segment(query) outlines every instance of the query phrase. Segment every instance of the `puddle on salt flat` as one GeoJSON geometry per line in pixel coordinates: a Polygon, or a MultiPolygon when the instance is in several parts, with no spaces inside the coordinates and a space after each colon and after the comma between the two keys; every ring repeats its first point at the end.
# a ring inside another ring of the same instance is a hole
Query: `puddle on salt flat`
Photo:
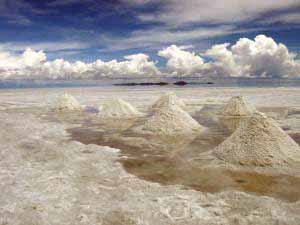
{"type": "Polygon", "coordinates": [[[208,129],[193,136],[159,137],[140,135],[131,132],[127,128],[145,118],[141,118],[137,120],[121,120],[101,121],[93,120],[94,115],[89,115],[84,118],[81,114],[65,117],[59,117],[60,121],[76,122],[80,127],[68,129],[72,139],[87,144],[94,144],[108,146],[120,149],[123,157],[119,160],[128,173],[133,174],[142,179],[153,182],[157,182],[163,185],[181,185],[186,189],[193,189],[199,191],[213,193],[220,192],[226,190],[237,190],[258,195],[263,195],[270,196],[293,202],[300,199],[300,178],[286,175],[266,175],[254,172],[242,172],[234,171],[222,168],[205,168],[200,166],[193,159],[197,158],[198,154],[212,149],[219,144],[232,133],[236,125],[237,121],[222,121],[218,120],[212,116],[214,109],[209,107],[194,115],[195,119],[208,128],[208,129]]]}

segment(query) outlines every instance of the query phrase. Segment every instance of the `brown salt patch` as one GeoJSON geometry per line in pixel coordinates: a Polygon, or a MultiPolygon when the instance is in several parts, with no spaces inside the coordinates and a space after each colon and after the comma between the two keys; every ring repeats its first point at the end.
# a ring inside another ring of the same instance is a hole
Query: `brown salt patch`
{"type": "Polygon", "coordinates": [[[275,119],[279,119],[287,117],[289,113],[289,111],[288,107],[260,107],[259,106],[258,111],[265,113],[268,116],[275,119]]]}
{"type": "MultiPolygon", "coordinates": [[[[266,175],[253,172],[232,171],[219,168],[202,168],[196,167],[185,158],[184,152],[188,152],[188,156],[193,155],[192,151],[199,150],[199,146],[203,140],[197,138],[185,146],[176,146],[182,148],[178,154],[171,154],[161,151],[160,146],[152,147],[143,145],[142,147],[133,146],[121,141],[117,141],[117,139],[112,139],[105,133],[82,128],[68,129],[73,140],[79,141],[85,144],[91,144],[104,145],[120,149],[123,156],[119,161],[127,172],[147,181],[159,183],[163,185],[182,185],[186,189],[192,189],[203,192],[216,193],[228,190],[236,190],[263,196],[269,196],[292,202],[300,200],[300,178],[286,175],[266,175]]],[[[219,143],[210,143],[210,148],[214,147],[219,143]]],[[[173,145],[169,148],[176,148],[175,138],[173,145]]],[[[151,137],[142,137],[150,140],[149,143],[151,143],[151,137]]]]}
{"type": "Polygon", "coordinates": [[[290,133],[289,135],[294,141],[300,145],[300,133],[290,133]]]}
{"type": "MultiPolygon", "coordinates": [[[[186,189],[192,189],[203,192],[216,193],[228,190],[234,190],[241,191],[258,195],[269,196],[292,202],[300,200],[300,178],[286,175],[266,175],[253,172],[231,171],[220,168],[214,168],[206,169],[197,167],[190,163],[190,159],[197,156],[201,152],[207,151],[212,149],[221,143],[229,134],[218,124],[212,121],[207,121],[208,130],[191,141],[182,140],[186,137],[174,137],[171,139],[161,140],[158,145],[153,145],[157,140],[152,139],[153,137],[144,135],[136,136],[128,131],[123,132],[123,130],[130,126],[135,121],[128,120],[118,121],[95,121],[84,118],[82,114],[79,113],[74,116],[63,117],[58,120],[63,121],[67,120],[71,123],[79,123],[83,127],[66,130],[70,133],[71,139],[86,144],[94,144],[116,148],[121,150],[121,155],[127,157],[122,157],[119,161],[127,172],[147,181],[159,183],[163,185],[182,185],[186,189]],[[135,145],[125,140],[129,137],[134,139],[135,145]],[[140,140],[147,140],[146,144],[140,140]]],[[[202,117],[200,121],[206,122],[208,117],[202,117]]],[[[298,137],[294,134],[294,140],[298,137]]],[[[146,118],[141,118],[137,120],[143,120],[146,118]]],[[[200,117],[196,119],[199,122],[200,117]]],[[[52,119],[56,117],[52,115],[52,119]]],[[[90,152],[83,152],[87,154],[90,152]]]]}

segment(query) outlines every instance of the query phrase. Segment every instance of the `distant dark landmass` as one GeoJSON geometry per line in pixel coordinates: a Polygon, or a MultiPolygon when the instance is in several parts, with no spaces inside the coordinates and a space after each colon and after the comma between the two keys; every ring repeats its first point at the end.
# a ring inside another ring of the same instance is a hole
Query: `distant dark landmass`
{"type": "Polygon", "coordinates": [[[0,79],[0,89],[32,88],[68,88],[95,87],[108,88],[112,86],[119,87],[117,86],[138,87],[165,87],[163,86],[171,87],[196,86],[203,87],[300,87],[300,78],[240,78],[228,77],[212,78],[178,77],[150,77],[145,78],[141,77],[142,78],[116,78],[112,79],[110,78],[95,80],[87,80],[83,79],[79,80],[37,80],[33,79],[31,80],[25,79],[27,80],[0,79]]]}
{"type": "Polygon", "coordinates": [[[169,83],[167,82],[141,82],[137,83],[133,82],[128,82],[130,83],[123,83],[113,84],[116,86],[162,86],[169,85],[169,83]]]}
{"type": "Polygon", "coordinates": [[[182,81],[178,81],[173,83],[165,82],[138,82],[122,83],[113,84],[116,86],[158,86],[175,85],[180,86],[191,85],[206,84],[210,85],[211,84],[215,84],[212,82],[190,82],[182,81]]]}

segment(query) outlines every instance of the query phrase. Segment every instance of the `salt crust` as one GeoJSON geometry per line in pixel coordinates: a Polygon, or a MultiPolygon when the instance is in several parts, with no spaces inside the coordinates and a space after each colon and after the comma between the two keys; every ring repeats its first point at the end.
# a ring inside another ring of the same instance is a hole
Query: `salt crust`
{"type": "Polygon", "coordinates": [[[181,99],[177,97],[177,95],[173,92],[169,92],[161,96],[160,97],[151,107],[152,110],[158,109],[164,106],[172,105],[176,105],[182,108],[184,108],[186,106],[185,102],[181,99]]]}
{"type": "Polygon", "coordinates": [[[119,98],[115,99],[112,99],[105,103],[101,106],[99,108],[99,115],[100,117],[109,118],[124,118],[137,117],[141,115],[141,113],[129,103],[119,98]]]}
{"type": "Polygon", "coordinates": [[[243,96],[233,96],[228,102],[221,110],[220,114],[223,116],[248,116],[252,114],[255,110],[255,108],[249,103],[247,101],[243,96]]]}
{"type": "Polygon", "coordinates": [[[84,108],[80,104],[72,95],[66,93],[64,94],[58,98],[56,104],[55,103],[55,108],[58,110],[81,110],[84,108]]]}
{"type": "Polygon", "coordinates": [[[156,108],[152,116],[136,129],[142,132],[159,134],[164,135],[173,135],[179,133],[187,133],[197,131],[203,127],[186,112],[181,108],[175,104],[170,103],[165,103],[163,102],[160,108],[156,108]]]}
{"type": "Polygon", "coordinates": [[[189,224],[194,225],[209,224],[214,225],[229,224],[299,224],[300,214],[299,216],[300,202],[290,203],[268,197],[257,196],[235,191],[225,191],[220,193],[210,194],[188,190],[184,190],[179,186],[165,186],[141,180],[134,176],[127,173],[116,161],[117,155],[105,148],[93,145],[85,145],[72,141],[65,141],[68,137],[61,124],[43,121],[29,114],[5,113],[0,112],[1,121],[0,140],[2,145],[1,158],[1,184],[0,191],[5,194],[0,196],[0,223],[7,224],[59,224],[63,225],[96,224],[102,225],[131,224],[143,225],[156,224],[169,224],[178,225],[189,224]],[[89,155],[85,152],[89,150],[89,155]]]}
{"type": "Polygon", "coordinates": [[[218,158],[234,164],[272,167],[276,166],[289,165],[296,161],[300,161],[300,149],[297,143],[285,133],[273,119],[268,118],[262,113],[257,112],[243,122],[241,124],[234,133],[218,146],[217,146],[213,152],[218,158]]]}

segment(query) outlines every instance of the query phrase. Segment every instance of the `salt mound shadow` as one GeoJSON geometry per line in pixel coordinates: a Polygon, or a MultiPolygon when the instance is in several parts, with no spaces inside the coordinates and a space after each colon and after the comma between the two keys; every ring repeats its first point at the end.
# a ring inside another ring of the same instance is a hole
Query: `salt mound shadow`
{"type": "Polygon", "coordinates": [[[141,116],[142,114],[130,104],[127,102],[121,99],[112,99],[99,107],[99,116],[105,118],[129,118],[141,116]]]}
{"type": "Polygon", "coordinates": [[[249,116],[254,112],[256,111],[254,107],[242,96],[233,96],[229,101],[221,110],[220,113],[223,116],[231,116],[236,117],[245,116],[249,116]]]}
{"type": "Polygon", "coordinates": [[[290,165],[296,162],[300,162],[300,149],[297,143],[291,138],[279,127],[275,121],[266,117],[263,113],[256,112],[249,118],[245,120],[233,134],[222,143],[214,149],[213,154],[220,159],[230,163],[243,165],[262,166],[262,167],[269,166],[271,167],[275,166],[290,165]]]}
{"type": "Polygon", "coordinates": [[[60,96],[57,100],[56,104],[55,105],[55,109],[63,111],[64,110],[82,110],[84,107],[80,105],[80,104],[72,95],[65,93],[64,95],[60,96]]]}

